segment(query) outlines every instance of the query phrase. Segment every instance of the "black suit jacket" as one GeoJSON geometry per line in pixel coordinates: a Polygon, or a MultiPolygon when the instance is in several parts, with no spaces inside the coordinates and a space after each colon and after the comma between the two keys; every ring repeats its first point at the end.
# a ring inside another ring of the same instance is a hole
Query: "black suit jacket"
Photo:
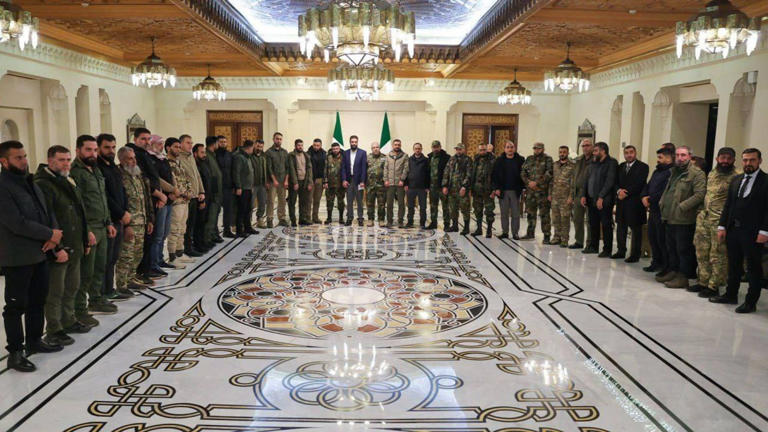
{"type": "Polygon", "coordinates": [[[646,210],[641,201],[642,196],[642,192],[647,183],[649,169],[648,165],[636,159],[628,173],[626,169],[627,162],[620,163],[618,170],[618,178],[617,189],[623,189],[627,190],[628,196],[623,200],[619,200],[617,195],[616,216],[616,222],[622,224],[630,226],[635,226],[645,224],[647,220],[646,214],[646,210]]]}
{"type": "MultiPolygon", "coordinates": [[[[745,199],[749,201],[747,205],[748,211],[743,212],[740,219],[741,228],[747,231],[750,238],[756,238],[759,231],[768,231],[768,175],[762,171],[758,171],[749,195],[745,199]]],[[[724,226],[726,230],[734,228],[734,207],[736,204],[739,188],[744,177],[744,174],[740,174],[733,179],[729,187],[728,196],[720,219],[719,226],[724,226]]]]}

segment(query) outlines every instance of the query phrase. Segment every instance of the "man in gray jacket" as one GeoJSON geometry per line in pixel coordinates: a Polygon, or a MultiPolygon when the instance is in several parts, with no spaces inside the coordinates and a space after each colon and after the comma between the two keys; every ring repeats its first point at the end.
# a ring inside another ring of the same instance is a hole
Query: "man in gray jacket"
{"type": "Polygon", "coordinates": [[[397,198],[398,208],[398,227],[404,228],[403,220],[405,216],[405,182],[408,176],[408,165],[409,156],[401,148],[402,144],[400,139],[395,139],[392,143],[392,150],[386,158],[385,167],[384,179],[387,192],[386,198],[387,206],[387,227],[393,226],[394,212],[394,202],[397,198]]]}

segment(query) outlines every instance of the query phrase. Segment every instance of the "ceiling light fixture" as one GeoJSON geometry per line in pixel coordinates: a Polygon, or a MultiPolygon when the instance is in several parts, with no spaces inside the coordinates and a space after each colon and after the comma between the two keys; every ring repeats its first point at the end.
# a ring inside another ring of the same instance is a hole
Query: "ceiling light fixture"
{"type": "Polygon", "coordinates": [[[383,90],[389,93],[393,91],[394,87],[394,75],[392,71],[385,68],[380,64],[354,65],[341,64],[339,67],[330,70],[328,74],[328,88],[330,93],[335,93],[340,90],[344,92],[348,100],[363,101],[369,101],[378,100],[380,91],[383,90]]]}
{"type": "Polygon", "coordinates": [[[0,43],[6,42],[12,39],[17,39],[20,49],[23,51],[29,43],[33,49],[37,48],[39,40],[39,23],[38,18],[33,18],[30,12],[21,10],[18,6],[14,5],[10,0],[0,0],[0,43]]]}
{"type": "Polygon", "coordinates": [[[747,56],[751,54],[756,48],[759,38],[761,23],[759,18],[750,18],[733,5],[727,0],[712,0],[695,16],[691,20],[678,22],[676,26],[676,46],[678,59],[682,56],[684,46],[695,46],[695,56],[698,60],[703,52],[714,54],[721,54],[723,58],[727,58],[730,52],[740,44],[745,44],[747,56]]]}
{"type": "Polygon", "coordinates": [[[208,64],[208,76],[200,82],[200,83],[193,87],[193,98],[196,100],[200,100],[204,99],[207,101],[215,100],[222,101],[226,100],[226,93],[222,85],[213,78],[211,77],[210,68],[210,64],[208,64]]]}
{"type": "Polygon", "coordinates": [[[176,78],[176,73],[175,69],[170,67],[161,59],[155,53],[155,38],[151,36],[152,48],[152,53],[141,63],[132,69],[132,82],[134,86],[139,86],[146,85],[150,88],[161,85],[165,88],[169,85],[175,88],[176,78]]]}
{"type": "Polygon", "coordinates": [[[567,42],[567,52],[566,59],[556,68],[546,73],[544,83],[545,91],[553,92],[558,89],[566,93],[570,92],[572,89],[577,88],[580,93],[589,90],[590,81],[589,76],[570,59],[570,52],[571,42],[567,42]]]}
{"type": "Polygon", "coordinates": [[[517,81],[516,73],[518,68],[514,68],[514,78],[512,82],[499,93],[498,99],[498,103],[502,105],[508,104],[512,105],[521,104],[526,105],[531,103],[531,94],[530,90],[526,89],[521,83],[517,81]]]}
{"type": "Polygon", "coordinates": [[[352,65],[361,65],[367,63],[377,63],[382,51],[393,51],[396,61],[400,61],[403,48],[407,49],[410,57],[414,57],[415,33],[415,17],[413,12],[403,12],[398,5],[388,4],[380,6],[373,0],[330,0],[326,6],[319,8],[310,8],[305,15],[298,16],[298,27],[300,50],[309,59],[317,46],[322,50],[324,59],[327,64],[333,56],[352,65]]]}

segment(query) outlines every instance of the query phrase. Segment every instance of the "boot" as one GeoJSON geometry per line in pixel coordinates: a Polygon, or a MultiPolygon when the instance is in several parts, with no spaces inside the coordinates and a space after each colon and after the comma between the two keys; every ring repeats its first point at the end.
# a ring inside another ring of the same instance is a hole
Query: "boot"
{"type": "Polygon", "coordinates": [[[661,283],[665,283],[669,281],[674,279],[676,277],[677,273],[672,271],[668,271],[662,275],[654,277],[656,281],[661,283]]]}
{"type": "Polygon", "coordinates": [[[483,233],[482,227],[483,223],[482,224],[482,219],[478,218],[477,221],[477,227],[475,231],[472,234],[473,237],[482,235],[483,233]]]}
{"type": "Polygon", "coordinates": [[[36,369],[35,365],[28,360],[24,355],[22,351],[14,351],[9,354],[7,362],[8,369],[13,369],[20,372],[34,372],[36,369]]]}
{"type": "Polygon", "coordinates": [[[673,288],[677,289],[682,288],[689,288],[688,279],[684,274],[680,273],[675,273],[674,278],[668,281],[664,284],[667,288],[673,288]]]}
{"type": "Polygon", "coordinates": [[[463,228],[460,234],[462,235],[466,235],[469,234],[470,228],[469,226],[470,224],[469,220],[465,219],[463,228]]]}
{"type": "Polygon", "coordinates": [[[707,287],[702,285],[698,283],[697,283],[693,285],[692,285],[687,288],[687,291],[697,293],[707,289],[707,287]]]}
{"type": "Polygon", "coordinates": [[[521,237],[520,240],[528,240],[533,239],[535,238],[535,234],[532,232],[527,232],[525,236],[521,237]]]}
{"type": "Polygon", "coordinates": [[[430,229],[437,229],[437,222],[435,221],[433,221],[425,228],[430,229]]]}
{"type": "Polygon", "coordinates": [[[445,224],[445,229],[443,230],[447,233],[452,232],[457,232],[459,231],[458,227],[458,223],[457,222],[455,223],[445,224]]]}
{"type": "Polygon", "coordinates": [[[492,238],[492,224],[488,224],[488,226],[486,230],[486,234],[485,237],[488,238],[492,238]]]}
{"type": "Polygon", "coordinates": [[[344,219],[344,211],[343,209],[339,209],[339,222],[340,224],[343,223],[344,219]]]}
{"type": "Polygon", "coordinates": [[[544,238],[542,244],[547,245],[552,244],[551,240],[550,239],[550,235],[544,235],[544,238]]]}
{"type": "Polygon", "coordinates": [[[273,219],[272,218],[268,218],[266,223],[267,227],[268,228],[272,228],[274,227],[273,223],[273,219]]]}

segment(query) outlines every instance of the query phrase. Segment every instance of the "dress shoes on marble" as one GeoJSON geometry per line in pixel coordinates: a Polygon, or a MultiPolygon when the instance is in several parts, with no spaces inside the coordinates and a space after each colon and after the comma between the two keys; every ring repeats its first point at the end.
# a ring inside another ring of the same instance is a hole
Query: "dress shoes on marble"
{"type": "Polygon", "coordinates": [[[606,250],[604,250],[598,254],[598,258],[610,258],[611,254],[611,252],[606,250]]]}
{"type": "Polygon", "coordinates": [[[479,236],[483,234],[482,228],[478,227],[471,235],[474,237],[479,236]]]}
{"type": "Polygon", "coordinates": [[[706,288],[702,290],[698,293],[698,297],[703,298],[710,298],[714,297],[718,295],[718,291],[713,289],[706,288]]]}
{"type": "Polygon", "coordinates": [[[520,240],[520,238],[518,234],[513,234],[512,239],[515,240],[520,240]]]}
{"type": "Polygon", "coordinates": [[[437,229],[438,226],[437,222],[433,221],[425,228],[430,229],[437,229]]]}
{"type": "Polygon", "coordinates": [[[743,303],[735,309],[736,314],[737,313],[744,314],[748,313],[752,313],[756,311],[756,306],[753,304],[749,304],[746,302],[743,303]]]}
{"type": "Polygon", "coordinates": [[[738,303],[738,299],[724,295],[720,295],[709,298],[709,302],[713,303],[722,304],[736,304],[738,303]]]}
{"type": "Polygon", "coordinates": [[[53,353],[58,352],[63,350],[63,346],[59,345],[55,345],[44,340],[41,339],[37,341],[29,344],[25,348],[25,352],[26,356],[38,353],[53,353]]]}
{"type": "Polygon", "coordinates": [[[586,248],[582,250],[583,255],[584,254],[598,254],[598,250],[595,248],[586,248]]]}
{"type": "Polygon", "coordinates": [[[634,256],[630,256],[623,261],[626,263],[635,263],[639,262],[639,257],[634,256]]]}
{"type": "MultiPolygon", "coordinates": [[[[250,228],[245,231],[247,234],[254,235],[258,235],[259,233],[260,232],[252,228],[250,228]]],[[[319,222],[315,222],[319,224],[322,222],[317,221],[319,222]]]]}
{"type": "Polygon", "coordinates": [[[460,235],[465,235],[469,234],[470,231],[469,226],[468,224],[465,224],[464,227],[460,233],[460,235]]]}
{"type": "Polygon", "coordinates": [[[610,256],[611,259],[624,259],[626,254],[625,252],[617,252],[610,256]]]}
{"type": "Polygon", "coordinates": [[[520,238],[520,240],[530,240],[535,238],[535,234],[531,233],[527,233],[527,234],[520,238]]]}
{"type": "Polygon", "coordinates": [[[567,247],[570,249],[583,249],[584,246],[580,243],[576,242],[567,247]]]}
{"type": "Polygon", "coordinates": [[[226,238],[234,238],[237,236],[229,230],[225,230],[223,233],[223,237],[226,238]]]}
{"type": "Polygon", "coordinates": [[[36,370],[36,366],[28,360],[22,351],[15,351],[9,353],[7,364],[8,368],[15,370],[19,372],[33,372],[36,370]]]}
{"type": "Polygon", "coordinates": [[[496,237],[499,239],[508,239],[509,237],[510,236],[506,233],[503,233],[499,235],[496,237]]]}
{"type": "Polygon", "coordinates": [[[188,256],[189,257],[195,258],[197,257],[201,257],[203,254],[193,248],[189,248],[184,250],[184,254],[188,256]]]}
{"type": "Polygon", "coordinates": [[[653,265],[648,265],[650,266],[643,267],[642,271],[643,270],[645,272],[656,272],[660,269],[659,268],[653,265]]]}
{"type": "Polygon", "coordinates": [[[686,289],[688,292],[692,292],[697,293],[702,291],[703,290],[707,289],[707,287],[701,285],[697,283],[697,284],[692,285],[690,286],[686,289]]]}
{"type": "Polygon", "coordinates": [[[350,220],[352,219],[348,220],[343,224],[346,226],[351,226],[352,224],[352,220],[350,220]]]}
{"type": "Polygon", "coordinates": [[[364,222],[363,219],[358,219],[358,226],[362,227],[364,226],[364,222]]]}

